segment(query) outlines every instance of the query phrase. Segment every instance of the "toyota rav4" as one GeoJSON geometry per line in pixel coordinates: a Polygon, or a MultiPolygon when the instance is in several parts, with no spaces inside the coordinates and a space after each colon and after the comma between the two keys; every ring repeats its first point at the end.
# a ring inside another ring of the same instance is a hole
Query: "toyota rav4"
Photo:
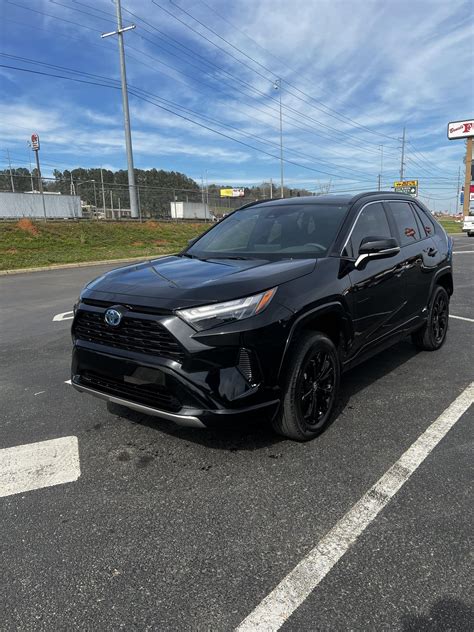
{"type": "Polygon", "coordinates": [[[356,195],[308,197],[262,201],[242,207],[205,232],[180,253],[110,271],[85,286],[76,305],[72,331],[73,340],[72,383],[76,389],[122,406],[190,426],[208,427],[230,417],[257,411],[272,419],[276,432],[301,442],[317,436],[330,421],[338,397],[341,373],[411,334],[415,346],[431,352],[442,347],[448,328],[449,302],[453,289],[452,264],[452,241],[420,201],[403,194],[377,192],[356,195]]]}

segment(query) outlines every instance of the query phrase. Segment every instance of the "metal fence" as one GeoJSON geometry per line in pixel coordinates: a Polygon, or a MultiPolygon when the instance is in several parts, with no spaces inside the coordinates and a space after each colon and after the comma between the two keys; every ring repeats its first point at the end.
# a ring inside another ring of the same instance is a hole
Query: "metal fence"
{"type": "MultiPolygon", "coordinates": [[[[213,221],[220,218],[245,204],[265,198],[265,195],[250,195],[236,198],[220,197],[217,188],[189,189],[161,186],[148,186],[137,184],[140,219],[145,220],[149,219],[183,221],[193,219],[213,221]],[[193,217],[176,217],[176,213],[172,213],[172,206],[174,202],[192,203],[203,208],[201,213],[193,217]]],[[[57,191],[58,184],[55,179],[43,178],[45,208],[47,218],[61,217],[110,220],[131,219],[128,184],[102,183],[92,180],[86,182],[72,181],[62,191],[57,191]],[[69,195],[69,190],[76,195],[69,195]]],[[[37,190],[11,193],[11,189],[0,191],[0,218],[15,217],[43,217],[42,197],[37,190]]],[[[28,189],[31,181],[28,177],[28,189]]]]}

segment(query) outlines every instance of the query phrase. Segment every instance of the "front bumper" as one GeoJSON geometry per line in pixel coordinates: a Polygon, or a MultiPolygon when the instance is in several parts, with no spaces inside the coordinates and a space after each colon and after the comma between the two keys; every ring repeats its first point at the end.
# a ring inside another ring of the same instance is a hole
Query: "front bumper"
{"type": "Polygon", "coordinates": [[[152,416],[156,416],[176,423],[181,426],[200,428],[204,428],[205,424],[202,423],[199,418],[191,414],[181,413],[173,413],[148,406],[142,404],[105,393],[85,386],[72,380],[72,385],[78,392],[90,394],[105,401],[121,405],[138,412],[152,416]]]}
{"type": "MultiPolygon", "coordinates": [[[[142,413],[163,418],[183,426],[194,427],[204,427],[223,423],[225,419],[264,411],[272,416],[279,406],[280,389],[262,368],[258,355],[265,357],[256,346],[256,342],[263,342],[266,353],[271,346],[265,335],[266,327],[255,332],[250,336],[234,332],[230,335],[218,335],[204,341],[192,336],[193,331],[178,318],[143,315],[144,320],[155,320],[168,330],[179,343],[183,352],[182,357],[162,357],[135,350],[111,347],[105,342],[81,339],[78,335],[78,327],[73,322],[73,337],[74,343],[71,376],[71,382],[76,390],[129,408],[142,413]],[[239,365],[239,355],[245,345],[251,347],[249,351],[253,374],[250,380],[244,369],[249,365],[239,365]]],[[[79,308],[84,312],[102,312],[103,310],[85,305],[79,308]]],[[[275,340],[273,325],[268,334],[275,340]]],[[[139,319],[143,316],[133,311],[133,316],[139,319]]]]}

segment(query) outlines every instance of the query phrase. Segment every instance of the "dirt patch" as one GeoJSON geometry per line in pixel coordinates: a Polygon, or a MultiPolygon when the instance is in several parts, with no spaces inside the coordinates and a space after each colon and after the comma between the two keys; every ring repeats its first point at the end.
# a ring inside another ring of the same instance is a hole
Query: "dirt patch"
{"type": "Polygon", "coordinates": [[[139,241],[135,241],[130,245],[135,246],[144,246],[144,242],[139,241]]]}
{"type": "Polygon", "coordinates": [[[147,220],[149,221],[145,222],[145,227],[150,230],[157,230],[160,228],[157,222],[156,222],[152,220],[147,220]]]}
{"type": "Polygon", "coordinates": [[[10,248],[5,251],[8,254],[16,254],[18,253],[18,249],[14,248],[10,248]]]}
{"type": "Polygon", "coordinates": [[[38,236],[39,232],[38,228],[34,225],[32,221],[26,218],[21,218],[17,223],[17,228],[24,231],[29,233],[34,236],[38,236]]]}
{"type": "Polygon", "coordinates": [[[168,245],[168,242],[165,240],[158,239],[160,240],[155,240],[152,242],[156,245],[161,246],[168,245]]]}

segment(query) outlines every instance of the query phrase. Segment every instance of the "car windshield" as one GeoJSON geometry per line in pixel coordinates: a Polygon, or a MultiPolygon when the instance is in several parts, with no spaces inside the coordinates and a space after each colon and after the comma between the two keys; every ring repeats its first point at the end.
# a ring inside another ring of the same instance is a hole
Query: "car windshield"
{"type": "Polygon", "coordinates": [[[235,212],[204,235],[186,251],[185,255],[205,259],[222,258],[259,258],[272,260],[314,257],[324,257],[335,238],[347,210],[347,205],[311,202],[298,204],[271,204],[252,207],[235,212]]]}

